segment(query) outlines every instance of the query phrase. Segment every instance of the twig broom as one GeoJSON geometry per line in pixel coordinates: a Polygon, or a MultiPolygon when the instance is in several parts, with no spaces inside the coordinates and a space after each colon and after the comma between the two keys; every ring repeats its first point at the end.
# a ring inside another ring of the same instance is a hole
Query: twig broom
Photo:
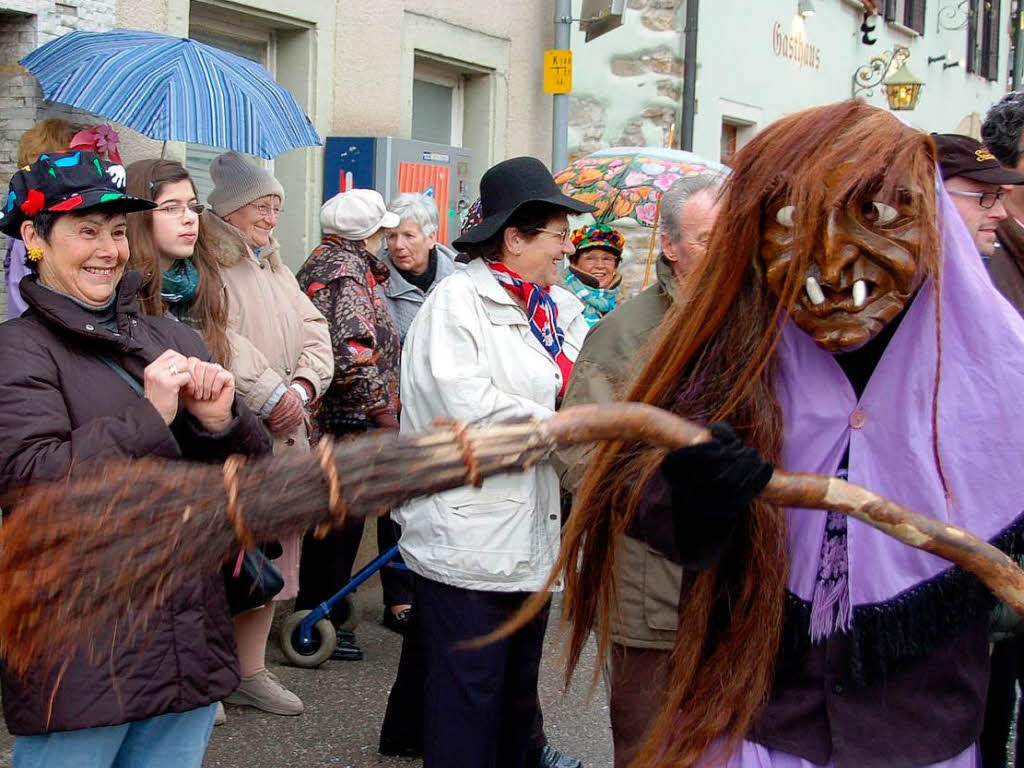
{"type": "MultiPolygon", "coordinates": [[[[572,407],[545,421],[486,424],[467,427],[452,423],[425,434],[377,433],[342,443],[322,442],[314,455],[284,455],[248,462],[233,457],[223,465],[145,460],[107,465],[90,476],[28,490],[15,502],[15,513],[0,529],[0,654],[12,670],[24,671],[31,665],[55,665],[105,628],[131,615],[137,628],[186,580],[200,573],[214,573],[234,548],[339,523],[347,516],[365,517],[380,514],[413,497],[480,482],[493,474],[524,470],[548,458],[556,446],[619,439],[675,449],[709,439],[705,429],[657,408],[638,404],[572,407]]],[[[904,542],[947,559],[976,575],[996,596],[1024,616],[1024,575],[1008,556],[968,532],[937,522],[838,479],[776,471],[762,496],[775,504],[840,511],[855,517],[904,542]]]]}

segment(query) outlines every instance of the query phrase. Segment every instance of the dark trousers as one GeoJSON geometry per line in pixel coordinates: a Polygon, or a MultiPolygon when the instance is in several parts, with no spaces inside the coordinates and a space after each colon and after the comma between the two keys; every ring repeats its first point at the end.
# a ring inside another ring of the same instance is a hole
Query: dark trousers
{"type": "Polygon", "coordinates": [[[548,608],[512,636],[479,648],[458,648],[461,641],[481,637],[505,623],[530,595],[526,593],[504,593],[466,590],[417,577],[414,609],[418,614],[426,674],[424,689],[424,768],[526,768],[539,711],[537,686],[548,608]]]}
{"type": "Polygon", "coordinates": [[[638,754],[647,734],[659,711],[664,693],[668,687],[670,651],[632,648],[612,643],[610,657],[610,715],[614,747],[614,768],[626,768],[638,754]]]}
{"type": "Polygon", "coordinates": [[[1024,716],[1016,708],[1016,686],[1019,681],[1024,685],[1024,637],[1018,636],[995,643],[991,657],[991,668],[983,731],[979,740],[983,768],[1003,768],[1007,766],[1018,768],[1024,764],[1024,752],[1019,745],[1024,735],[1024,716]],[[1016,754],[1007,757],[1007,747],[1011,725],[1016,720],[1017,737],[1016,754]]]}
{"type": "MultiPolygon", "coordinates": [[[[400,658],[396,678],[390,693],[380,735],[380,747],[382,752],[391,753],[400,752],[423,755],[426,664],[426,651],[420,634],[419,613],[414,603],[411,613],[411,623],[403,638],[400,658]]],[[[543,729],[543,716],[538,699],[536,716],[530,739],[530,752],[534,759],[548,742],[543,729]]]]}
{"type": "MultiPolygon", "coordinates": [[[[300,564],[299,589],[295,606],[296,610],[311,609],[340,590],[351,580],[356,556],[360,546],[364,528],[364,519],[347,519],[342,527],[330,531],[325,538],[317,540],[311,531],[305,534],[300,564]]],[[[385,567],[379,571],[384,593],[385,606],[410,604],[412,600],[411,576],[408,571],[385,567]]],[[[398,542],[398,526],[388,516],[377,518],[378,551],[382,554],[398,542]]],[[[341,604],[332,613],[331,618],[336,627],[346,621],[345,610],[341,604]]]]}
{"type": "MultiPolygon", "coordinates": [[[[413,588],[411,572],[394,568],[389,564],[380,570],[383,595],[383,603],[386,609],[398,605],[409,605],[413,603],[413,588]]],[[[377,531],[378,551],[381,555],[399,542],[401,527],[388,516],[377,517],[377,531]]],[[[391,563],[401,563],[401,557],[391,563]]]]}
{"type": "MultiPolygon", "coordinates": [[[[315,608],[319,603],[325,601],[345,586],[351,579],[354,564],[364,530],[364,519],[349,518],[341,527],[330,530],[323,539],[316,539],[312,532],[307,532],[304,538],[300,562],[299,589],[295,605],[296,610],[307,610],[315,608]]],[[[344,601],[332,610],[331,619],[337,628],[348,619],[344,601]]]]}

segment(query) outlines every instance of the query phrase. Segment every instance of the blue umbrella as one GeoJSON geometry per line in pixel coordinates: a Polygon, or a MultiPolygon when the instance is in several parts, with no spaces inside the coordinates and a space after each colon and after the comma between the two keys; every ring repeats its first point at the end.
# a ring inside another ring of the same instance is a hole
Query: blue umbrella
{"type": "Polygon", "coordinates": [[[192,40],[133,30],[115,30],[107,32],[72,32],[43,45],[20,61],[38,80],[46,99],[80,108],[126,126],[154,139],[181,141],[231,149],[270,159],[295,148],[322,144],[319,136],[291,94],[274,81],[266,69],[257,63],[192,40]]]}

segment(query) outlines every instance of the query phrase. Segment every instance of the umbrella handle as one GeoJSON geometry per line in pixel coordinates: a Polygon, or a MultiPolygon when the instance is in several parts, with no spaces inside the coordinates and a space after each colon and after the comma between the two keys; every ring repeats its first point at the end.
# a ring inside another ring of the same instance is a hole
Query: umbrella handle
{"type": "Polygon", "coordinates": [[[651,268],[660,219],[660,215],[663,193],[658,198],[655,214],[654,224],[650,240],[649,251],[647,256],[644,275],[641,290],[645,289],[649,286],[651,268]]]}

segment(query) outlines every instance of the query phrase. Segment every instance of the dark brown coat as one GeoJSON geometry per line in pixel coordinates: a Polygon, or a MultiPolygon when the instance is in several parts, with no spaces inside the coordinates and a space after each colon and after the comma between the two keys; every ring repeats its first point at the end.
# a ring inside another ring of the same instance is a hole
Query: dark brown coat
{"type": "Polygon", "coordinates": [[[987,264],[992,281],[1001,294],[1008,299],[1020,313],[1024,315],[1024,228],[1011,215],[999,224],[997,231],[997,246],[987,264]]]}
{"type": "MultiPolygon", "coordinates": [[[[215,461],[234,453],[257,455],[270,451],[271,440],[253,413],[237,398],[234,424],[220,436],[209,435],[183,409],[169,429],[155,408],[95,355],[108,354],[141,382],[145,366],[168,348],[209,361],[210,354],[195,331],[169,318],[140,316],[136,299],[140,276],[129,271],[119,285],[116,307],[117,332],[104,328],[93,314],[66,298],[39,286],[30,275],[19,286],[30,308],[22,317],[0,325],[0,494],[29,482],[57,480],[94,461],[149,456],[215,461]]],[[[70,659],[58,684],[58,670],[33,669],[21,680],[4,669],[0,677],[7,728],[15,735],[29,735],[119,724],[167,713],[187,711],[222,699],[237,687],[239,675],[233,631],[220,574],[188,580],[149,621],[145,637],[127,632],[128,620],[103,637],[83,638],[83,648],[70,659]],[[86,641],[92,641],[93,658],[85,652],[86,641]]],[[[16,506],[4,513],[18,514],[16,506]]]]}

